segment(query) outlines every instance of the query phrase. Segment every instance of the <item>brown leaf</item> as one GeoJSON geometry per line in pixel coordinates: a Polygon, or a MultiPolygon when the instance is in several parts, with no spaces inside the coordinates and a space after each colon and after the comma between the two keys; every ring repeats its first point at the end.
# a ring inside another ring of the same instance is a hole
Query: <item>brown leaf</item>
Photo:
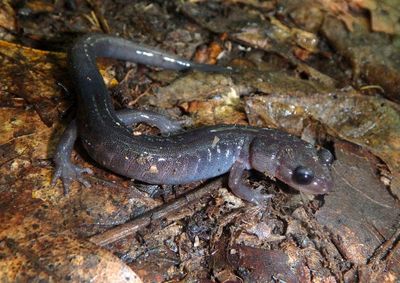
{"type": "Polygon", "coordinates": [[[247,108],[250,124],[261,126],[283,127],[289,131],[300,133],[299,131],[307,125],[307,121],[311,118],[323,124],[330,134],[360,145],[369,150],[384,161],[390,169],[394,178],[393,186],[393,193],[398,194],[400,191],[396,184],[400,174],[400,114],[396,106],[389,101],[379,97],[363,96],[353,90],[328,94],[317,94],[300,97],[296,95],[282,95],[258,96],[247,99],[247,108]]]}
{"type": "Polygon", "coordinates": [[[54,282],[77,281],[86,281],[93,280],[97,282],[141,282],[135,273],[116,257],[107,251],[87,241],[78,239],[69,231],[65,231],[65,215],[60,211],[60,207],[53,207],[39,200],[31,199],[31,192],[27,189],[8,199],[5,193],[1,193],[0,216],[0,244],[2,255],[0,262],[0,281],[4,282],[27,281],[37,281],[41,279],[54,282]]]}
{"type": "Polygon", "coordinates": [[[61,95],[62,89],[58,83],[63,82],[66,75],[65,64],[65,54],[37,50],[10,43],[4,41],[0,41],[0,58],[2,61],[2,67],[0,71],[0,82],[2,95],[20,97],[33,106],[43,121],[47,126],[51,126],[58,117],[58,112],[56,106],[57,100],[61,95]]]}
{"type": "Polygon", "coordinates": [[[15,13],[14,11],[10,4],[11,1],[1,1],[0,4],[0,27],[7,29],[10,31],[14,31],[15,33],[16,27],[15,13]]]}
{"type": "Polygon", "coordinates": [[[397,0],[355,0],[354,2],[361,7],[367,9],[371,16],[371,26],[373,31],[378,32],[384,32],[390,34],[400,34],[400,13],[399,4],[397,0]]]}
{"type": "Polygon", "coordinates": [[[28,281],[37,281],[44,280],[52,282],[88,281],[97,282],[142,282],[136,274],[116,257],[110,253],[89,242],[78,240],[72,237],[67,233],[62,234],[48,234],[18,242],[9,237],[3,238],[1,245],[3,245],[2,254],[2,259],[0,262],[0,269],[7,272],[1,272],[0,280],[3,282],[28,281]]]}
{"type": "Polygon", "coordinates": [[[335,149],[337,160],[334,164],[332,172],[336,181],[334,192],[325,197],[325,205],[316,214],[318,221],[327,227],[333,236],[336,245],[344,256],[357,264],[365,264],[375,251],[386,239],[390,238],[399,222],[399,215],[400,207],[374,173],[375,169],[368,158],[368,153],[356,149],[348,145],[342,143],[336,145],[335,149]]]}
{"type": "Polygon", "coordinates": [[[383,95],[396,102],[400,102],[400,55],[398,45],[391,37],[381,33],[371,33],[368,27],[356,24],[354,32],[349,32],[337,19],[327,16],[322,27],[322,31],[332,45],[336,49],[338,53],[345,57],[352,67],[353,71],[353,81],[361,77],[365,78],[369,84],[381,86],[385,91],[383,95]]]}
{"type": "Polygon", "coordinates": [[[245,246],[233,246],[227,254],[228,260],[235,268],[249,271],[243,275],[244,279],[253,282],[266,282],[274,278],[288,282],[297,282],[296,278],[299,278],[298,270],[298,266],[291,264],[288,257],[284,252],[277,250],[274,251],[270,250],[266,250],[245,246]],[[295,270],[294,274],[292,270],[295,270]]]}
{"type": "Polygon", "coordinates": [[[159,88],[155,93],[156,97],[150,102],[162,108],[169,108],[179,103],[189,102],[195,100],[204,100],[208,98],[230,92],[233,85],[231,77],[225,74],[214,74],[198,72],[193,72],[189,74],[181,77],[173,82],[168,86],[159,88]]]}
{"type": "Polygon", "coordinates": [[[37,114],[36,111],[30,110],[7,108],[0,108],[0,122],[3,126],[0,130],[0,148],[8,148],[0,158],[0,163],[10,159],[14,156],[23,155],[35,159],[44,159],[49,158],[49,142],[52,143],[52,149],[50,155],[51,156],[56,142],[52,138],[55,127],[50,128],[45,125],[37,114]]]}
{"type": "Polygon", "coordinates": [[[314,53],[318,51],[317,45],[320,39],[314,34],[298,28],[292,28],[283,24],[281,21],[273,17],[265,17],[260,10],[247,7],[244,9],[237,6],[232,6],[227,11],[228,15],[221,17],[218,10],[214,10],[210,6],[191,3],[184,3],[182,11],[187,15],[204,27],[214,32],[221,33],[228,32],[229,38],[243,45],[273,53],[278,54],[297,67],[298,71],[307,73],[312,78],[320,81],[329,86],[335,86],[335,80],[321,72],[311,66],[306,64],[293,55],[293,48],[300,47],[314,53]]]}

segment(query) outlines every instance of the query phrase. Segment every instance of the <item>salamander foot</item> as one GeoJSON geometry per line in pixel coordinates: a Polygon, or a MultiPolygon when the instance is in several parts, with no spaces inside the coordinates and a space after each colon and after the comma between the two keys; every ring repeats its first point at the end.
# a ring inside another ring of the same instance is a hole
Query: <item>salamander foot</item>
{"type": "Polygon", "coordinates": [[[69,192],[69,188],[71,184],[71,182],[76,180],[78,181],[86,187],[90,187],[90,183],[81,175],[84,173],[92,174],[93,172],[91,169],[87,168],[83,168],[74,164],[70,162],[65,162],[60,164],[56,164],[56,167],[54,175],[51,182],[51,186],[55,186],[56,183],[59,178],[62,182],[64,187],[64,195],[67,195],[69,192]]]}
{"type": "Polygon", "coordinates": [[[265,201],[271,198],[273,195],[261,193],[261,189],[255,190],[245,182],[244,183],[243,176],[246,166],[239,160],[234,163],[231,169],[229,177],[229,186],[234,194],[239,197],[247,201],[260,206],[265,206],[265,201]]]}

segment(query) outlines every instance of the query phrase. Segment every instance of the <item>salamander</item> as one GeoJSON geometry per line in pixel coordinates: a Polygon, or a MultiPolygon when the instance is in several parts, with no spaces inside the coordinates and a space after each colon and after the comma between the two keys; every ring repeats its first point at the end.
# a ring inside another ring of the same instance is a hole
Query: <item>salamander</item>
{"type": "Polygon", "coordinates": [[[90,173],[90,169],[78,167],[71,162],[70,157],[75,140],[79,137],[89,156],[99,164],[117,174],[152,184],[183,184],[210,178],[229,172],[228,185],[234,194],[247,201],[260,205],[271,196],[251,188],[244,179],[244,171],[252,169],[263,173],[271,178],[275,178],[300,191],[315,194],[326,194],[332,189],[333,183],[329,167],[333,160],[332,154],[324,148],[319,149],[295,136],[280,130],[238,125],[221,125],[207,126],[183,131],[177,122],[162,115],[150,111],[132,110],[115,111],[103,79],[96,66],[96,57],[107,57],[131,61],[142,64],[176,70],[196,69],[205,72],[228,72],[233,70],[226,67],[195,63],[122,38],[106,35],[93,34],[80,37],[73,45],[68,54],[71,75],[74,83],[78,106],[76,119],[70,124],[62,136],[54,158],[56,168],[52,183],[61,177],[66,193],[71,182],[77,180],[87,186],[90,184],[83,178],[82,173],[90,173]],[[160,129],[162,135],[133,135],[129,126],[140,122],[147,123],[160,129]]]}

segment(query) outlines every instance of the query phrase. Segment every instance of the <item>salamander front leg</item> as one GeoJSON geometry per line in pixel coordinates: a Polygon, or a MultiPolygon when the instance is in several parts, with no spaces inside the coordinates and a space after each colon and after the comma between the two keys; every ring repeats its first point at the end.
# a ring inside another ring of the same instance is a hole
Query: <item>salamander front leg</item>
{"type": "Polygon", "coordinates": [[[242,161],[238,160],[233,165],[230,171],[229,178],[229,186],[234,194],[242,199],[258,205],[263,205],[265,201],[274,195],[269,195],[263,194],[259,191],[255,190],[244,182],[243,176],[246,169],[245,165],[242,161]]]}

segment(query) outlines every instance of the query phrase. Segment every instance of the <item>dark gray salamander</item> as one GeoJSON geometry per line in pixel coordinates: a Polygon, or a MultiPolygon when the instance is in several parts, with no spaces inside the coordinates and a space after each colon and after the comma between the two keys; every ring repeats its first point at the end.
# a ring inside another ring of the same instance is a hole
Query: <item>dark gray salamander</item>
{"type": "Polygon", "coordinates": [[[71,181],[78,179],[82,184],[89,185],[80,175],[90,170],[73,165],[69,159],[75,140],[79,136],[88,154],[101,165],[121,175],[153,184],[182,184],[213,177],[229,172],[229,186],[236,195],[253,203],[260,204],[269,196],[253,189],[243,181],[244,170],[254,169],[270,177],[279,179],[297,190],[315,194],[323,194],[331,191],[332,183],[329,166],[333,159],[329,151],[324,149],[317,150],[314,146],[296,137],[281,131],[247,126],[227,125],[211,126],[175,133],[180,128],[177,123],[161,115],[148,111],[130,110],[115,112],[103,79],[96,66],[96,57],[108,57],[176,70],[196,69],[207,72],[227,72],[229,68],[198,64],[116,37],[104,35],[89,35],[79,38],[70,50],[69,59],[71,74],[76,86],[76,92],[78,99],[78,111],[76,120],[68,127],[62,137],[55,156],[56,170],[52,183],[61,178],[67,191],[71,181]],[[127,125],[142,122],[156,126],[164,133],[170,133],[163,136],[133,135],[127,125]]]}

